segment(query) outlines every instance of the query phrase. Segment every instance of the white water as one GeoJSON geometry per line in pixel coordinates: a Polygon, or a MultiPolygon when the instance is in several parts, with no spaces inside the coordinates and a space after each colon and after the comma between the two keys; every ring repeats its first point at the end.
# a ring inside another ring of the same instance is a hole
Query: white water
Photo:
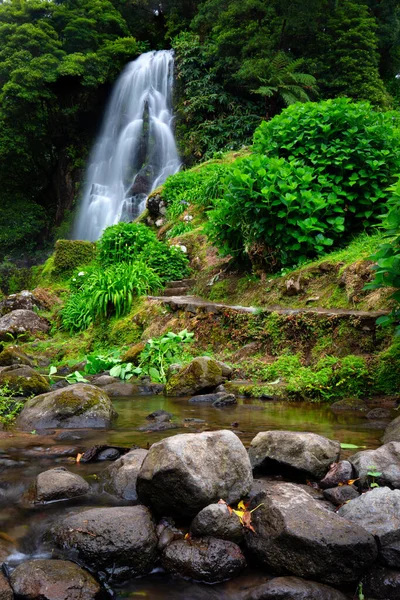
{"type": "Polygon", "coordinates": [[[131,221],[144,211],[147,195],[168,177],[179,170],[180,162],[175,143],[172,127],[173,119],[171,101],[173,77],[173,53],[169,51],[147,52],[127,65],[115,85],[104,119],[100,134],[92,151],[86,175],[83,198],[73,233],[74,239],[98,240],[104,228],[122,220],[131,221]]]}

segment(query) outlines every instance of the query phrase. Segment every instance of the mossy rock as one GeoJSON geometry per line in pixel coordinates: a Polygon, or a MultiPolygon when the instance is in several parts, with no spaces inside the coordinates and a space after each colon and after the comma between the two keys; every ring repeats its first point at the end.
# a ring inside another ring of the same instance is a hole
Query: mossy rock
{"type": "Polygon", "coordinates": [[[86,384],[76,384],[71,386],[40,395],[27,401],[16,422],[18,428],[29,431],[35,429],[62,428],[108,428],[112,421],[117,415],[107,394],[94,386],[86,384]]]}
{"type": "Polygon", "coordinates": [[[128,349],[125,353],[121,358],[122,362],[130,362],[134,365],[137,366],[139,362],[139,358],[141,353],[144,349],[146,345],[147,344],[143,342],[139,342],[128,349]]]}
{"type": "Polygon", "coordinates": [[[0,352],[0,367],[15,365],[26,365],[32,367],[34,366],[34,361],[27,355],[23,352],[16,346],[9,346],[0,352]]]}
{"type": "Polygon", "coordinates": [[[12,392],[21,396],[29,396],[41,394],[49,391],[50,387],[48,381],[39,373],[29,366],[25,365],[10,365],[2,368],[0,372],[0,386],[7,386],[12,392]]]}
{"type": "Polygon", "coordinates": [[[222,383],[224,379],[222,369],[220,365],[217,361],[209,357],[204,356],[195,358],[191,363],[176,373],[172,374],[169,378],[166,385],[165,392],[166,396],[179,396],[192,395],[201,392],[206,392],[211,391],[217,386],[222,383]]]}
{"type": "Polygon", "coordinates": [[[71,271],[76,268],[89,263],[95,258],[96,252],[96,247],[94,243],[80,240],[58,240],[55,245],[54,262],[54,266],[56,273],[63,273],[71,271]]]}
{"type": "Polygon", "coordinates": [[[350,411],[357,412],[364,412],[366,413],[369,409],[366,403],[362,399],[355,397],[345,398],[332,404],[330,408],[334,412],[350,411]]]}

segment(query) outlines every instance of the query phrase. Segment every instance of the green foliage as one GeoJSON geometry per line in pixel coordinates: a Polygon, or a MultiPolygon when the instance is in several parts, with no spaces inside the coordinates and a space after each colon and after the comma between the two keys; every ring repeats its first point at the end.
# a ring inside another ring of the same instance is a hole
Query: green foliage
{"type": "Polygon", "coordinates": [[[87,355],[86,358],[85,373],[90,374],[96,374],[102,372],[111,368],[121,362],[120,357],[120,351],[113,351],[105,354],[101,354],[93,353],[87,355]]]}
{"type": "Polygon", "coordinates": [[[25,404],[18,399],[14,397],[18,395],[18,391],[13,390],[7,385],[9,384],[5,384],[0,387],[0,424],[7,425],[11,424],[22,409],[25,404]]]}
{"type": "Polygon", "coordinates": [[[187,277],[190,273],[189,264],[189,260],[187,256],[179,247],[173,246],[169,246],[159,241],[154,241],[146,246],[139,255],[138,258],[158,275],[162,284],[166,283],[173,280],[179,280],[187,277]]]}
{"type": "Polygon", "coordinates": [[[380,247],[377,252],[370,257],[373,260],[378,262],[375,268],[375,277],[372,283],[366,285],[366,289],[375,289],[388,286],[396,289],[391,298],[397,303],[390,314],[391,315],[379,317],[377,323],[383,325],[388,325],[397,324],[396,330],[396,334],[400,336],[400,227],[400,177],[395,184],[388,189],[393,193],[388,205],[389,211],[385,216],[383,220],[383,228],[385,232],[386,241],[380,247]]]}
{"type": "Polygon", "coordinates": [[[128,262],[136,258],[145,247],[150,243],[157,241],[155,233],[144,224],[130,223],[121,222],[121,223],[106,228],[97,244],[100,264],[106,266],[122,262],[128,262]]]}
{"type": "Polygon", "coordinates": [[[91,263],[94,259],[96,255],[96,247],[94,243],[86,241],[74,240],[57,240],[55,245],[54,260],[55,273],[67,273],[78,267],[91,263]]]}
{"type": "Polygon", "coordinates": [[[32,282],[32,274],[31,269],[18,267],[12,262],[6,260],[0,263],[0,291],[6,295],[17,293],[25,289],[29,289],[32,282]]]}
{"type": "Polygon", "coordinates": [[[148,340],[144,349],[140,355],[140,361],[138,367],[133,371],[137,374],[149,376],[154,382],[166,383],[166,375],[169,366],[174,363],[179,362],[185,350],[185,346],[193,341],[194,334],[184,330],[177,334],[170,332],[157,338],[152,338],[148,340]]]}

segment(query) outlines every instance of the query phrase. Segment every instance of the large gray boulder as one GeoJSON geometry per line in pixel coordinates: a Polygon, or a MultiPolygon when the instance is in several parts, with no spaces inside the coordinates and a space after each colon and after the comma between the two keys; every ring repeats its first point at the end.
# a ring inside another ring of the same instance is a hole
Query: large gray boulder
{"type": "Polygon", "coordinates": [[[363,586],[363,591],[367,599],[372,598],[376,600],[399,600],[400,596],[400,572],[377,565],[369,570],[363,578],[362,582],[363,586]]]}
{"type": "Polygon", "coordinates": [[[14,310],[0,318],[0,341],[9,341],[13,338],[18,339],[26,339],[34,335],[42,333],[48,333],[50,326],[49,322],[44,318],[37,315],[34,311],[30,310],[18,309],[20,310],[14,310]]]}
{"type": "Polygon", "coordinates": [[[222,366],[214,359],[205,356],[193,359],[189,364],[178,371],[169,375],[165,390],[166,396],[179,396],[192,395],[202,392],[206,393],[216,388],[219,384],[223,382],[224,378],[222,366]]]}
{"type": "Polygon", "coordinates": [[[190,527],[191,534],[196,537],[205,537],[210,536],[215,538],[227,540],[239,544],[243,542],[244,538],[244,529],[237,514],[229,510],[226,504],[211,504],[199,512],[193,520],[190,527]]]}
{"type": "Polygon", "coordinates": [[[377,547],[373,536],[360,526],[349,521],[328,510],[298,486],[291,484],[278,484],[273,486],[267,486],[251,500],[250,509],[260,505],[252,514],[252,524],[255,530],[255,534],[251,531],[245,531],[246,544],[253,555],[259,562],[277,574],[291,574],[308,579],[309,578],[325,583],[338,585],[357,581],[362,573],[373,563],[377,556],[377,547]]]}
{"type": "Polygon", "coordinates": [[[382,488],[376,488],[347,503],[338,510],[339,515],[356,524],[363,528],[374,536],[379,542],[379,548],[380,556],[388,566],[398,568],[400,567],[400,491],[384,487],[382,488]]]}
{"type": "Polygon", "coordinates": [[[239,547],[235,544],[231,542],[208,537],[209,538],[199,538],[191,540],[176,540],[170,543],[165,549],[162,556],[162,565],[166,571],[180,576],[197,580],[209,583],[217,583],[235,577],[246,565],[245,559],[239,547]]]}
{"type": "Polygon", "coordinates": [[[369,450],[361,451],[350,457],[349,460],[353,465],[361,484],[369,484],[372,480],[368,473],[373,468],[382,474],[377,479],[380,485],[388,485],[395,488],[400,488],[400,441],[398,442],[390,442],[374,450],[369,450]]]}
{"type": "Polygon", "coordinates": [[[258,433],[251,443],[249,450],[249,455],[253,469],[264,473],[279,472],[286,472],[319,479],[323,477],[328,470],[330,464],[338,460],[340,452],[340,443],[328,439],[319,435],[312,433],[285,431],[267,431],[258,433]]]}
{"type": "Polygon", "coordinates": [[[288,577],[277,577],[260,586],[253,589],[244,596],[243,600],[346,600],[347,596],[344,596],[341,592],[323,584],[294,577],[286,576],[288,577]]]}
{"type": "Polygon", "coordinates": [[[32,292],[27,290],[20,291],[21,292],[7,296],[5,299],[0,302],[0,316],[2,316],[13,311],[18,310],[24,310],[33,311],[36,309],[45,309],[46,307],[32,292]]]}
{"type": "Polygon", "coordinates": [[[87,384],[75,384],[68,387],[37,396],[27,401],[16,422],[18,428],[29,431],[34,429],[63,428],[69,429],[74,428],[105,428],[110,426],[111,422],[117,415],[107,394],[94,386],[87,384]]]}
{"type": "Polygon", "coordinates": [[[39,373],[29,366],[16,364],[0,368],[0,387],[5,385],[16,394],[20,396],[29,396],[41,394],[48,392],[50,388],[49,382],[39,373]]]}
{"type": "Polygon", "coordinates": [[[100,585],[91,575],[73,562],[62,560],[30,560],[18,565],[11,575],[10,582],[16,596],[21,600],[95,600],[100,592],[100,585]]]}
{"type": "Polygon", "coordinates": [[[64,467],[57,467],[40,473],[37,477],[35,484],[35,498],[36,502],[48,502],[56,500],[61,500],[75,498],[87,494],[90,489],[89,484],[80,476],[70,472],[64,467]]]}
{"type": "Polygon", "coordinates": [[[164,516],[193,517],[206,506],[223,498],[229,505],[238,501],[250,491],[253,479],[250,462],[243,444],[233,432],[224,430],[194,434],[182,434],[167,438],[152,445],[138,474],[137,485],[138,496],[143,503],[149,505],[158,513],[164,516]]]}
{"type": "Polygon", "coordinates": [[[157,553],[157,538],[153,521],[149,510],[143,506],[124,507],[98,508],[85,511],[67,517],[53,527],[51,534],[57,546],[68,551],[73,551],[77,559],[93,571],[99,572],[110,580],[121,581],[150,572],[155,564],[157,553]]]}
{"type": "Polygon", "coordinates": [[[136,488],[137,476],[144,460],[149,451],[142,449],[135,449],[124,455],[106,468],[102,475],[104,486],[104,490],[109,493],[125,500],[137,501],[137,492],[136,488]]]}
{"type": "Polygon", "coordinates": [[[8,582],[2,573],[0,573],[0,600],[12,600],[14,599],[14,595],[12,590],[8,582]]]}
{"type": "Polygon", "coordinates": [[[395,442],[400,442],[400,416],[390,422],[385,431],[382,440],[384,444],[394,441],[395,442]]]}

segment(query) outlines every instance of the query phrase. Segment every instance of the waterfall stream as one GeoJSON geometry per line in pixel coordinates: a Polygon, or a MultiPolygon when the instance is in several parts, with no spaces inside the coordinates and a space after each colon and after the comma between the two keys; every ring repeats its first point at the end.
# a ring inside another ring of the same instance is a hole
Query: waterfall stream
{"type": "Polygon", "coordinates": [[[173,116],[172,111],[173,51],[147,52],[127,65],[116,83],[104,117],[102,128],[91,154],[86,176],[83,197],[73,234],[74,239],[98,240],[105,227],[122,221],[132,221],[144,210],[147,195],[170,175],[179,171],[180,163],[172,128],[173,116]]]}

